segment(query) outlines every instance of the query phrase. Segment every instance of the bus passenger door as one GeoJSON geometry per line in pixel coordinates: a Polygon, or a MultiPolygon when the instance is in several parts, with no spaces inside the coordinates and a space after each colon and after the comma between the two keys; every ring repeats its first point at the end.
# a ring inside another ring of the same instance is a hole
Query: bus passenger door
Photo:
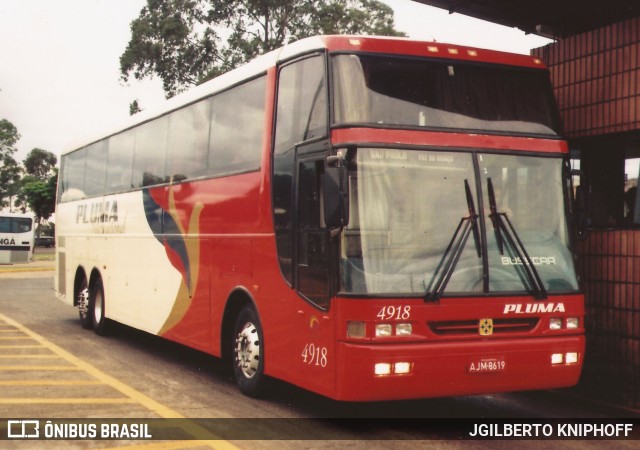
{"type": "Polygon", "coordinates": [[[298,332],[294,334],[301,337],[298,346],[299,369],[306,384],[317,385],[318,389],[325,390],[333,385],[335,369],[335,354],[333,322],[330,318],[330,303],[333,265],[332,263],[334,251],[329,231],[324,223],[322,197],[322,186],[324,171],[324,153],[320,159],[317,154],[311,157],[298,157],[297,163],[295,203],[296,207],[294,255],[295,259],[294,284],[301,299],[298,304],[298,332]]]}
{"type": "Polygon", "coordinates": [[[306,161],[301,161],[298,165],[297,219],[296,266],[296,284],[299,292],[306,299],[318,307],[327,309],[329,300],[329,236],[321,212],[321,181],[324,159],[318,160],[311,159],[306,161]]]}

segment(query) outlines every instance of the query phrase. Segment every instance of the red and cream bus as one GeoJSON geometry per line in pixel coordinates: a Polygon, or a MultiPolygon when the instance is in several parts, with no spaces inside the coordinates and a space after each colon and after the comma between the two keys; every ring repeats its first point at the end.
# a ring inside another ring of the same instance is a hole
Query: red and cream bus
{"type": "Polygon", "coordinates": [[[414,398],[564,387],[577,383],[584,358],[583,300],[576,275],[570,237],[568,147],[563,140],[547,71],[538,58],[395,38],[324,36],[297,41],[168,101],[163,110],[135,115],[126,126],[72,149],[63,155],[57,206],[57,292],[68,303],[78,306],[81,324],[102,334],[111,319],[232,361],[238,385],[247,395],[257,395],[271,376],[335,399],[354,401],[414,398]]]}

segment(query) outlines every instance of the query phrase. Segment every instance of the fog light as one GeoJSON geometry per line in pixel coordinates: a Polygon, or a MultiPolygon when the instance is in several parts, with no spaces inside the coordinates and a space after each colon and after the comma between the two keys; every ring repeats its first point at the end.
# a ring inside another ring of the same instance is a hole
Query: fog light
{"type": "Polygon", "coordinates": [[[396,323],[396,328],[395,332],[396,336],[408,336],[412,334],[412,324],[410,323],[398,323],[397,325],[396,323]]]}
{"type": "Polygon", "coordinates": [[[347,321],[347,338],[366,338],[366,323],[361,321],[347,321]]]}
{"type": "Polygon", "coordinates": [[[562,319],[558,318],[552,318],[550,319],[549,328],[552,330],[560,330],[562,327],[562,319]]]}
{"type": "Polygon", "coordinates": [[[398,362],[394,364],[394,373],[397,374],[409,374],[411,371],[411,363],[407,362],[398,362]]]}
{"type": "Polygon", "coordinates": [[[375,375],[381,376],[384,375],[390,375],[391,373],[391,364],[389,363],[377,363],[376,365],[375,363],[374,371],[375,375]]]}
{"type": "Polygon", "coordinates": [[[579,328],[579,318],[577,317],[568,317],[566,323],[566,328],[569,329],[575,329],[579,328]]]}
{"type": "Polygon", "coordinates": [[[564,355],[561,353],[556,353],[551,355],[551,361],[552,365],[562,364],[564,359],[564,355]]]}
{"type": "Polygon", "coordinates": [[[565,358],[566,365],[567,364],[574,364],[578,363],[578,353],[576,352],[569,352],[571,353],[566,353],[565,358]]]}
{"type": "Polygon", "coordinates": [[[378,337],[388,337],[392,335],[392,325],[390,324],[377,324],[375,328],[375,336],[378,337]]]}

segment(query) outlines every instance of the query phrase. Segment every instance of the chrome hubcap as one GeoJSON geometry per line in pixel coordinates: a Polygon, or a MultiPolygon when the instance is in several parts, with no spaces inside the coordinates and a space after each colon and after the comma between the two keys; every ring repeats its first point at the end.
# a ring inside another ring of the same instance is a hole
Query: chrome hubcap
{"type": "Polygon", "coordinates": [[[79,292],[78,296],[77,303],[81,317],[86,318],[88,315],[89,294],[89,290],[85,287],[84,289],[79,292]]]}
{"type": "Polygon", "coordinates": [[[236,338],[235,355],[236,364],[246,378],[252,378],[256,373],[258,369],[260,360],[260,344],[258,336],[258,331],[254,324],[250,323],[246,323],[242,329],[238,334],[236,338]]]}

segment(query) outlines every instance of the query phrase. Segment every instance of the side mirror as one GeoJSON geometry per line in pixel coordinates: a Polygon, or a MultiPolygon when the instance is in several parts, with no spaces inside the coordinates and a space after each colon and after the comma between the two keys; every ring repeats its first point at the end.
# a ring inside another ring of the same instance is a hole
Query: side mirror
{"type": "Polygon", "coordinates": [[[339,156],[328,156],[325,160],[325,168],[323,180],[323,191],[324,219],[326,226],[330,229],[343,229],[349,222],[348,176],[343,157],[339,156]]]}

